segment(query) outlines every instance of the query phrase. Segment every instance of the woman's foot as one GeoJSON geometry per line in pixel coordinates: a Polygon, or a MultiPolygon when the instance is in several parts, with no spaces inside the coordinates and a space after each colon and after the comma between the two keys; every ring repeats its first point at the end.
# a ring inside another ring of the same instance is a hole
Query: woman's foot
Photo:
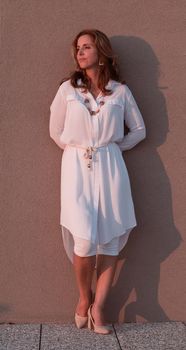
{"type": "Polygon", "coordinates": [[[88,328],[94,330],[95,333],[104,334],[108,334],[112,333],[112,327],[104,322],[103,319],[104,319],[103,315],[103,311],[95,311],[97,307],[97,305],[92,304],[88,310],[88,328]],[[98,314],[96,315],[98,316],[93,316],[93,306],[94,308],[94,315],[98,314]],[[97,317],[97,321],[96,319],[97,317]]]}

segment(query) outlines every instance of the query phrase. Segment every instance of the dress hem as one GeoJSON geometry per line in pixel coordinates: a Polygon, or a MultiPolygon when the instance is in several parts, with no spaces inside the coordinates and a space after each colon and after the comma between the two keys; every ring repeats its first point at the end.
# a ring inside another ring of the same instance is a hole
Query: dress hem
{"type": "MultiPolygon", "coordinates": [[[[60,223],[63,242],[64,248],[69,259],[73,264],[74,243],[73,236],[73,235],[68,227],[63,224],[60,223]]],[[[128,226],[130,227],[125,228],[125,231],[113,237],[106,242],[105,242],[101,244],[105,244],[112,240],[112,239],[116,237],[120,237],[118,256],[119,254],[126,244],[128,240],[130,234],[133,228],[137,227],[137,223],[133,223],[135,224],[128,226]]],[[[81,236],[76,235],[79,237],[81,236]]]]}

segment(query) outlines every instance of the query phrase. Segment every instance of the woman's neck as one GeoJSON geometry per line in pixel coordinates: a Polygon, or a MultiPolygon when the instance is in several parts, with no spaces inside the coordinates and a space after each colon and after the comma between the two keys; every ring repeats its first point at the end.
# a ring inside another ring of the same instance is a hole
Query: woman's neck
{"type": "Polygon", "coordinates": [[[98,81],[99,73],[98,69],[87,69],[86,71],[86,75],[88,76],[91,81],[91,87],[94,89],[96,89],[98,85],[98,81]]]}

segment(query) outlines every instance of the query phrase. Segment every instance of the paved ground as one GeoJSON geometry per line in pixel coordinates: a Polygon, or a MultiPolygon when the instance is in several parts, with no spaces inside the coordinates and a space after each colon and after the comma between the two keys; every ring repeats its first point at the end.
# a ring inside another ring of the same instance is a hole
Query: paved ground
{"type": "Polygon", "coordinates": [[[105,336],[96,334],[92,331],[85,329],[78,330],[75,325],[45,324],[18,324],[14,325],[8,324],[0,324],[0,350],[55,350],[66,349],[96,350],[100,349],[113,350],[167,350],[186,350],[186,323],[182,322],[160,322],[157,323],[133,324],[129,323],[121,325],[113,325],[113,333],[105,336]]]}

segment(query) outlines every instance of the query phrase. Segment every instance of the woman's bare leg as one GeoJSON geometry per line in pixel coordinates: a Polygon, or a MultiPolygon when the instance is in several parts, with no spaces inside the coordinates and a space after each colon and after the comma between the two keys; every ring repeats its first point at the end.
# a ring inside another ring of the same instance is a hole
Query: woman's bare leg
{"type": "Polygon", "coordinates": [[[99,255],[98,254],[97,261],[97,284],[95,296],[95,300],[92,309],[92,315],[97,326],[98,325],[104,325],[105,323],[104,317],[103,314],[105,303],[111,287],[112,285],[113,280],[116,268],[118,257],[119,256],[99,255]]]}
{"type": "Polygon", "coordinates": [[[76,309],[76,313],[77,313],[81,316],[87,316],[87,312],[92,300],[91,289],[93,274],[95,266],[96,258],[96,256],[82,257],[79,256],[74,253],[74,259],[73,263],[76,277],[77,284],[79,291],[80,298],[76,309]]]}

